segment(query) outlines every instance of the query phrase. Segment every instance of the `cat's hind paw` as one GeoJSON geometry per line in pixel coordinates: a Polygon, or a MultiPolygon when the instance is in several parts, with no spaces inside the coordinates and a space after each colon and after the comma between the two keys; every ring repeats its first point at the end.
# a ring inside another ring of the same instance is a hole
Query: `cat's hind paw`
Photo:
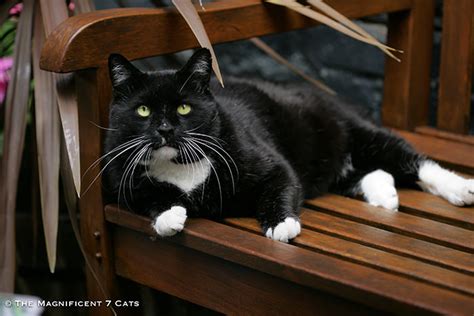
{"type": "Polygon", "coordinates": [[[159,236],[165,237],[168,236],[172,236],[179,232],[184,228],[184,224],[187,217],[186,213],[186,209],[180,206],[173,206],[168,210],[162,213],[156,217],[152,224],[153,228],[159,236]]]}
{"type": "Polygon", "coordinates": [[[436,163],[428,160],[421,164],[419,171],[419,176],[420,180],[419,184],[423,190],[444,198],[452,204],[457,206],[474,205],[474,179],[467,179],[460,176],[453,172],[443,168],[436,163]]]}
{"type": "Polygon", "coordinates": [[[265,236],[271,239],[288,243],[289,240],[294,238],[300,234],[301,230],[301,225],[298,219],[292,217],[288,217],[283,221],[279,223],[279,224],[272,228],[268,228],[265,234],[265,236]]]}
{"type": "Polygon", "coordinates": [[[465,206],[474,204],[474,179],[464,179],[462,178],[450,183],[444,188],[439,189],[439,194],[447,200],[452,204],[458,206],[465,206]]]}

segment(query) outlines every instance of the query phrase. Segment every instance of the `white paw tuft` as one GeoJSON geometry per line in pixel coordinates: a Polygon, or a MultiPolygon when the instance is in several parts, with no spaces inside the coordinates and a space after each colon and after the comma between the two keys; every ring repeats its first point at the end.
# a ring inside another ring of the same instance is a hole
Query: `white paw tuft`
{"type": "Polygon", "coordinates": [[[459,206],[470,205],[474,204],[474,179],[466,179],[452,172],[441,167],[433,161],[427,161],[420,166],[419,175],[421,182],[419,183],[423,190],[442,197],[447,200],[452,204],[459,206]]]}
{"type": "Polygon", "coordinates": [[[153,221],[152,226],[159,236],[165,237],[166,236],[172,236],[179,232],[184,228],[184,224],[187,217],[186,213],[186,209],[180,206],[174,206],[168,210],[162,213],[153,221]]]}
{"type": "Polygon", "coordinates": [[[267,229],[265,236],[272,239],[284,242],[288,242],[289,240],[294,238],[300,234],[301,230],[301,225],[298,219],[292,217],[288,217],[273,228],[267,229]]]}
{"type": "Polygon", "coordinates": [[[365,198],[368,203],[375,206],[379,206],[391,210],[397,210],[399,206],[399,201],[396,189],[394,185],[394,180],[392,175],[382,170],[377,170],[370,173],[363,177],[360,184],[362,192],[365,198]]]}

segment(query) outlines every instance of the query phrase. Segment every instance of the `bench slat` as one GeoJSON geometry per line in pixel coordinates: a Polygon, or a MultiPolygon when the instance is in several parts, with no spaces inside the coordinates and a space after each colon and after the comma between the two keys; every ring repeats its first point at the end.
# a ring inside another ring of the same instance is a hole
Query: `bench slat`
{"type": "Polygon", "coordinates": [[[441,138],[398,130],[395,132],[405,139],[416,149],[420,152],[442,163],[448,167],[465,172],[470,174],[474,174],[474,146],[467,143],[455,142],[441,138]]]}
{"type": "Polygon", "coordinates": [[[422,135],[426,135],[435,137],[447,140],[463,143],[469,144],[474,146],[474,136],[472,135],[466,135],[453,133],[434,128],[426,126],[420,126],[415,128],[415,132],[422,135]]]}
{"type": "Polygon", "coordinates": [[[394,233],[381,229],[334,216],[325,213],[304,209],[301,216],[302,223],[304,227],[338,237],[363,244],[375,248],[424,261],[435,265],[439,265],[449,269],[453,269],[474,275],[474,255],[414,238],[394,233]]]}
{"type": "MultiPolygon", "coordinates": [[[[344,259],[392,273],[403,275],[407,277],[427,282],[453,290],[462,292],[469,295],[474,295],[474,277],[441,268],[412,259],[403,257],[359,244],[327,235],[307,229],[303,229],[300,235],[292,241],[292,244],[316,250],[317,251],[333,255],[344,259]]],[[[261,230],[256,220],[252,218],[231,218],[224,221],[235,227],[243,228],[261,235],[261,230]]]]}
{"type": "Polygon", "coordinates": [[[456,207],[445,200],[439,197],[420,191],[399,189],[398,192],[400,200],[400,210],[404,212],[421,216],[438,221],[461,227],[470,230],[474,230],[474,207],[456,207]]]}
{"type": "MultiPolygon", "coordinates": [[[[401,313],[421,311],[445,314],[470,314],[474,308],[474,300],[462,294],[423,283],[318,253],[291,245],[272,241],[267,238],[204,219],[190,219],[183,232],[167,240],[238,264],[306,286],[325,291],[341,297],[364,304],[368,304],[384,310],[392,310],[399,308],[401,313]]],[[[151,235],[151,220],[119,209],[113,206],[106,206],[106,217],[108,221],[127,228],[151,235]]]]}
{"type": "Polygon", "coordinates": [[[474,253],[474,232],[457,227],[399,212],[389,211],[382,208],[372,206],[367,203],[360,201],[336,195],[329,194],[318,198],[305,201],[308,207],[323,211],[366,224],[417,238],[449,247],[470,253],[474,253]]]}

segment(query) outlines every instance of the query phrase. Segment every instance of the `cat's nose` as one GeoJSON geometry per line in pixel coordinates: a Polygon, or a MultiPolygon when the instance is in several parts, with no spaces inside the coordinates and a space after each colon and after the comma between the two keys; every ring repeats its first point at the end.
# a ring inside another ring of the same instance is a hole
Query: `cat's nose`
{"type": "Polygon", "coordinates": [[[174,129],[169,123],[165,122],[163,122],[158,128],[158,132],[165,138],[171,135],[174,129]]]}

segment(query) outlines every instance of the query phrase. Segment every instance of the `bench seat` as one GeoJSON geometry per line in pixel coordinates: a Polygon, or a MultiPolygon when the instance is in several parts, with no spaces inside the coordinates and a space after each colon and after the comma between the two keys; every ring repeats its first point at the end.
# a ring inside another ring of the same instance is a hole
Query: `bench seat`
{"type": "MultiPolygon", "coordinates": [[[[297,314],[333,314],[339,312],[349,312],[353,314],[377,314],[381,311],[414,312],[433,314],[472,315],[474,308],[474,207],[458,208],[438,197],[416,190],[400,189],[400,212],[393,212],[371,206],[360,200],[329,194],[306,202],[302,211],[302,234],[288,244],[273,241],[264,237],[256,220],[252,218],[228,218],[219,222],[202,219],[189,219],[183,232],[171,238],[155,238],[149,218],[138,216],[113,205],[105,206],[105,216],[113,231],[113,246],[116,273],[124,278],[133,277],[138,282],[192,302],[206,302],[206,307],[227,314],[240,314],[261,309],[261,313],[297,314]],[[160,278],[148,278],[150,274],[160,275],[160,278]]],[[[474,154],[474,146],[467,141],[448,140],[424,133],[399,132],[419,150],[443,163],[472,174],[471,159],[459,159],[458,155],[474,154]]]]}

